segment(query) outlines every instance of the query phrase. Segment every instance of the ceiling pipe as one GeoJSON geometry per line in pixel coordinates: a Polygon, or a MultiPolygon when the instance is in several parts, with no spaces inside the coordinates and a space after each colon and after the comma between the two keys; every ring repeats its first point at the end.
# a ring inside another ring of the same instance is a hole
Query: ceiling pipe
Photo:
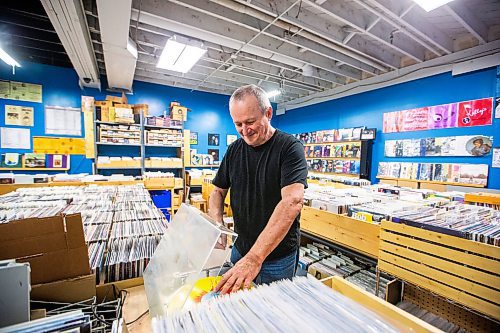
{"type": "MultiPolygon", "coordinates": [[[[316,35],[306,30],[306,28],[302,26],[298,26],[287,23],[283,21],[276,21],[274,25],[288,31],[294,31],[294,29],[301,30],[296,34],[322,45],[330,48],[347,56],[362,62],[379,70],[384,72],[388,71],[387,67],[377,62],[351,50],[343,46],[334,43],[316,35]]],[[[210,0],[213,2],[226,7],[262,20],[266,22],[270,22],[275,18],[258,10],[236,2],[227,0],[210,0]]]]}
{"type": "Polygon", "coordinates": [[[117,89],[125,91],[132,91],[132,87],[138,55],[136,45],[129,36],[129,28],[131,16],[132,4],[132,0],[97,0],[97,7],[102,45],[105,63],[108,86],[111,89],[117,89]]]}

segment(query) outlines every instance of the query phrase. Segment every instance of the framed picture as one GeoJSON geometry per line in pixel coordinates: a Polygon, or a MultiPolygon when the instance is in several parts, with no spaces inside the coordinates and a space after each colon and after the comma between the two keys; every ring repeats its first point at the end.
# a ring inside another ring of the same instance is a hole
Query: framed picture
{"type": "Polygon", "coordinates": [[[218,162],[219,160],[219,149],[208,149],[208,154],[212,156],[214,162],[218,162]]]}
{"type": "Polygon", "coordinates": [[[227,135],[227,145],[229,145],[236,141],[237,139],[237,135],[227,135]]]}
{"type": "Polygon", "coordinates": [[[220,139],[220,135],[218,134],[210,134],[209,132],[208,137],[208,145],[211,146],[219,146],[220,139]]]}
{"type": "Polygon", "coordinates": [[[190,132],[190,145],[197,145],[198,143],[198,133],[196,132],[190,132]]]}

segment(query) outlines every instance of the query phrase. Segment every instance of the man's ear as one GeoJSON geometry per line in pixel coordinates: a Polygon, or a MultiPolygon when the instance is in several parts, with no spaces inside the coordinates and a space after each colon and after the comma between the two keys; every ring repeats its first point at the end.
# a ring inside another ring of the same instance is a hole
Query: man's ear
{"type": "Polygon", "coordinates": [[[267,109],[265,114],[268,119],[271,120],[273,115],[273,111],[272,107],[268,107],[268,109],[267,109]]]}

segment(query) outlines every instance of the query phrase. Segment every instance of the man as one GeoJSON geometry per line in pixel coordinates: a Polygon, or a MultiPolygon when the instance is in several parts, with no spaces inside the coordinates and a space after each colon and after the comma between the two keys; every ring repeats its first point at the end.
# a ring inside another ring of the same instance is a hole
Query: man
{"type": "Polygon", "coordinates": [[[474,156],[482,156],[488,154],[491,150],[491,146],[485,143],[484,143],[483,139],[479,138],[478,138],[473,141],[473,147],[471,150],[471,154],[474,156]]]}
{"type": "Polygon", "coordinates": [[[223,294],[249,287],[254,280],[258,283],[268,283],[281,279],[294,277],[298,261],[299,231],[299,216],[303,203],[304,189],[307,185],[307,167],[302,144],[294,137],[271,127],[272,108],[265,92],[255,85],[242,86],[234,92],[229,101],[230,115],[241,138],[229,146],[216,176],[213,181],[215,188],[210,196],[209,215],[217,221],[222,222],[224,200],[229,189],[235,228],[238,237],[232,250],[231,257],[234,267],[225,274],[215,289],[223,294]]]}

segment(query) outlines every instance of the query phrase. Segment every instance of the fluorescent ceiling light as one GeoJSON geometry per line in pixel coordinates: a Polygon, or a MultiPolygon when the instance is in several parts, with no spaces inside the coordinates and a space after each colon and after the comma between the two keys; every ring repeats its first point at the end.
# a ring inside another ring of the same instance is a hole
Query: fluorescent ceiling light
{"type": "Polygon", "coordinates": [[[207,51],[201,42],[187,39],[177,36],[172,36],[166,43],[156,67],[164,69],[183,73],[187,73],[194,65],[207,51]]]}
{"type": "Polygon", "coordinates": [[[425,10],[428,12],[433,10],[454,0],[412,0],[415,2],[425,10]]]}
{"type": "Polygon", "coordinates": [[[279,90],[275,90],[271,91],[266,93],[266,94],[268,98],[271,98],[281,94],[281,91],[279,90]]]}
{"type": "Polygon", "coordinates": [[[7,64],[13,67],[21,67],[19,63],[13,58],[5,51],[0,47],[0,59],[4,61],[7,64]]]}

